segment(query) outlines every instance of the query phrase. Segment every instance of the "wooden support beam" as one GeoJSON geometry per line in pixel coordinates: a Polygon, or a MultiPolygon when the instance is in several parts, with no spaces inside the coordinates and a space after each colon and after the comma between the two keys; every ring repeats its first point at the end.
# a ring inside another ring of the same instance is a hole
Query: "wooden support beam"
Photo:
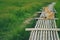
{"type": "Polygon", "coordinates": [[[34,19],[45,20],[58,20],[58,18],[49,19],[45,18],[47,19],[43,18],[34,18],[34,19]]]}
{"type": "Polygon", "coordinates": [[[27,28],[24,30],[28,31],[39,30],[44,30],[47,31],[45,30],[49,31],[47,30],[52,31],[60,31],[60,28],[49,28],[51,29],[47,28],[27,28]]]}

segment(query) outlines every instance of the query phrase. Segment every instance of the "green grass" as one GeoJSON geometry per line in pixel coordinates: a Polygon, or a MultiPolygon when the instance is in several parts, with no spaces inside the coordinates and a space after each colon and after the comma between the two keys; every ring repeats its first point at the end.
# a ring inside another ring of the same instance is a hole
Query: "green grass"
{"type": "MultiPolygon", "coordinates": [[[[56,15],[57,18],[59,18],[57,21],[57,27],[60,28],[60,4],[59,6],[60,2],[59,3],[60,0],[58,0],[58,1],[55,7],[57,12],[56,15]]],[[[60,37],[60,32],[58,32],[59,34],[60,37]]]]}
{"type": "MultiPolygon", "coordinates": [[[[50,3],[54,1],[55,0],[45,0],[47,1],[41,0],[0,0],[0,40],[28,40],[29,36],[29,32],[26,32],[25,29],[27,27],[34,27],[35,23],[35,21],[33,20],[29,21],[29,23],[24,23],[25,21],[36,16],[33,15],[36,14],[35,12],[39,11],[42,7],[48,5],[48,3],[50,3]],[[34,24],[34,25],[33,26],[33,24],[34,24]]],[[[56,15],[59,19],[58,21],[57,22],[58,27],[59,27],[60,21],[59,22],[60,18],[59,14],[60,16],[59,12],[60,13],[59,7],[60,8],[59,2],[60,4],[59,0],[58,0],[56,6],[55,7],[57,11],[57,14],[56,15]]]]}

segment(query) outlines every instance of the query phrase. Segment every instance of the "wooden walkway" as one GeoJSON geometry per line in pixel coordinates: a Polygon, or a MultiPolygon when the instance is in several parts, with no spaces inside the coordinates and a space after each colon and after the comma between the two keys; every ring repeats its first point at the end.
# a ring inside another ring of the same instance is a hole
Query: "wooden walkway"
{"type": "Polygon", "coordinates": [[[31,31],[30,35],[29,40],[59,40],[58,32],[56,31],[60,31],[60,29],[58,28],[57,28],[55,20],[57,19],[45,19],[40,17],[42,17],[41,14],[39,18],[35,18],[39,20],[36,22],[35,28],[26,28],[26,31],[31,31]]]}
{"type": "MultiPolygon", "coordinates": [[[[52,20],[49,19],[49,20],[41,20],[39,19],[36,24],[35,28],[40,28],[40,30],[37,30],[35,29],[35,30],[31,29],[31,34],[30,34],[30,37],[29,40],[59,40],[59,37],[57,32],[56,23],[54,19],[52,20]],[[55,31],[53,29],[55,29],[55,31]],[[43,28],[41,29],[41,28],[43,28]],[[46,29],[44,30],[44,29],[46,29]],[[49,30],[50,29],[50,30],[49,30]]],[[[29,29],[26,29],[26,30],[29,30],[29,29]]],[[[60,31],[60,29],[58,29],[60,31]]]]}

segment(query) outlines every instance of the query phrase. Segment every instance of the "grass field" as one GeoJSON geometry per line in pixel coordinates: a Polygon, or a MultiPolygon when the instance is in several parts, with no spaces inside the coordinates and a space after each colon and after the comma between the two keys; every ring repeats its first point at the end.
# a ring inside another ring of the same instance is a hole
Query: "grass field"
{"type": "MultiPolygon", "coordinates": [[[[35,17],[38,15],[34,15],[37,13],[34,13],[38,11],[44,6],[45,6],[54,1],[55,0],[44,0],[46,1],[42,0],[0,0],[0,40],[28,40],[29,36],[29,32],[26,32],[25,29],[27,27],[33,27],[34,26],[36,22],[35,23],[36,20],[30,19],[35,17]]],[[[59,0],[55,2],[57,2],[57,3],[55,7],[57,11],[56,17],[58,17],[59,19],[57,22],[57,26],[60,27],[60,14],[59,15],[60,11],[60,5],[58,4],[60,4],[59,0]]]]}

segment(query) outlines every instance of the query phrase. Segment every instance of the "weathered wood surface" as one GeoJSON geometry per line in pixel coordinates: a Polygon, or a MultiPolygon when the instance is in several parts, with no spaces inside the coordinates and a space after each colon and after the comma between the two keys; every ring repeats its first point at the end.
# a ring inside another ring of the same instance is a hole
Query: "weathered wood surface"
{"type": "Polygon", "coordinates": [[[52,3],[51,5],[48,6],[49,9],[49,13],[48,10],[45,10],[45,13],[43,9],[42,13],[39,18],[35,18],[39,20],[36,22],[35,28],[32,28],[32,29],[25,29],[28,30],[28,31],[31,30],[30,37],[29,37],[29,40],[59,40],[58,32],[57,31],[60,31],[60,29],[57,29],[56,22],[55,22],[55,19],[58,19],[54,17],[54,14],[52,16],[49,15],[50,14],[50,11],[51,13],[55,13],[53,12],[53,7],[55,3],[52,3]],[[54,19],[54,20],[48,20],[51,19],[51,18],[54,19]],[[45,20],[45,16],[47,20],[45,20]],[[45,14],[47,14],[47,16],[45,14]],[[51,11],[52,11],[52,12],[51,11]],[[48,15],[49,15],[49,16],[48,15]],[[49,17],[50,16],[50,17],[49,17]],[[42,20],[41,20],[42,19],[42,20]]]}

